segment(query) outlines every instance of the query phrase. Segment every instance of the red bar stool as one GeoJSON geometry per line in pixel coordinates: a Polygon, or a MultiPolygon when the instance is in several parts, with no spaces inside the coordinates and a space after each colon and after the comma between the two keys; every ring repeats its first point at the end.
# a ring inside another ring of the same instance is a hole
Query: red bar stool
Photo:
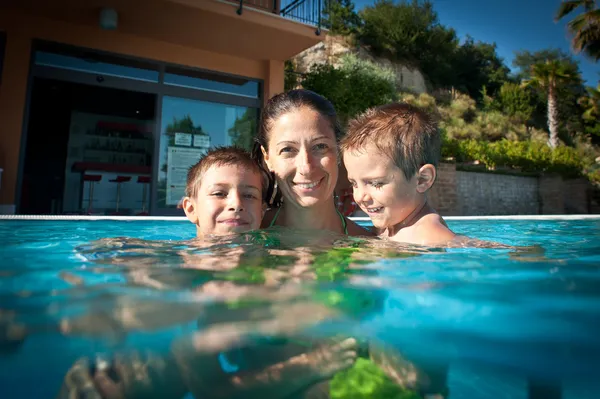
{"type": "Polygon", "coordinates": [[[118,176],[114,179],[108,181],[110,182],[117,183],[117,187],[116,206],[115,213],[113,214],[118,214],[119,212],[120,194],[121,184],[125,182],[129,182],[131,180],[131,176],[118,176]]]}
{"type": "Polygon", "coordinates": [[[93,192],[94,194],[94,184],[102,180],[102,175],[96,175],[84,174],[83,177],[83,182],[89,182],[89,190],[88,205],[87,214],[90,215],[92,214],[93,192]]]}
{"type": "Polygon", "coordinates": [[[137,181],[138,184],[143,184],[142,208],[141,212],[136,215],[141,216],[148,216],[149,214],[147,210],[146,209],[146,205],[147,193],[148,185],[151,181],[150,176],[138,176],[137,181]]]}

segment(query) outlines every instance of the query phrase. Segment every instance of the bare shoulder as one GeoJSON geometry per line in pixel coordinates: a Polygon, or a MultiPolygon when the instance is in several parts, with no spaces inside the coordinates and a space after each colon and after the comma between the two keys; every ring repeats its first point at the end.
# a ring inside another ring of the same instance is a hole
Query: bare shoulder
{"type": "Polygon", "coordinates": [[[347,218],[345,218],[346,220],[348,235],[353,236],[375,236],[376,234],[372,231],[366,228],[359,225],[355,222],[347,218]]]}
{"type": "Polygon", "coordinates": [[[436,244],[449,242],[455,238],[456,234],[451,231],[441,216],[436,213],[431,213],[422,217],[414,226],[415,235],[419,237],[425,244],[436,244]]]}

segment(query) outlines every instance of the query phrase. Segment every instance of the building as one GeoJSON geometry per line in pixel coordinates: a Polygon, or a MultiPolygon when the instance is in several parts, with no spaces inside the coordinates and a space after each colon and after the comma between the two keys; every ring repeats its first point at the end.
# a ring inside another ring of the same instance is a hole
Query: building
{"type": "Polygon", "coordinates": [[[284,89],[284,61],[325,39],[320,29],[322,0],[100,0],[80,1],[4,0],[0,5],[0,165],[2,172],[0,186],[0,206],[4,213],[39,214],[143,214],[164,215],[181,214],[176,205],[182,196],[187,168],[211,146],[232,144],[249,145],[257,126],[258,113],[265,100],[284,89]]]}

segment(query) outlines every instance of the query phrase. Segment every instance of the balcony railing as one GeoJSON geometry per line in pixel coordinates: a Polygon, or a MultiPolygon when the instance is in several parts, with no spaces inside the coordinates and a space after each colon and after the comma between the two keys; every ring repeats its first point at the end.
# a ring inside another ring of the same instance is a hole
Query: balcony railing
{"type": "Polygon", "coordinates": [[[322,22],[324,7],[327,0],[281,0],[280,15],[306,24],[317,26],[319,35],[322,22]]]}
{"type": "Polygon", "coordinates": [[[237,12],[241,15],[245,7],[258,9],[280,15],[283,17],[317,27],[316,34],[319,36],[323,22],[323,13],[327,0],[231,0],[239,5],[237,12]]]}

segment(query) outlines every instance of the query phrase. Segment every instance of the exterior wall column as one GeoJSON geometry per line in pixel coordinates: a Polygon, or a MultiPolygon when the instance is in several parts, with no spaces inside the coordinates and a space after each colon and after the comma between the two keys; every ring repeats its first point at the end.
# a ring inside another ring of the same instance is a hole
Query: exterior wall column
{"type": "Polygon", "coordinates": [[[0,89],[0,166],[3,170],[0,192],[0,205],[16,205],[16,191],[21,141],[26,102],[32,38],[17,34],[8,30],[6,34],[6,44],[0,89]]]}
{"type": "Polygon", "coordinates": [[[284,91],[284,61],[272,60],[268,60],[266,63],[266,69],[263,98],[263,104],[265,104],[269,99],[275,95],[284,91]]]}

